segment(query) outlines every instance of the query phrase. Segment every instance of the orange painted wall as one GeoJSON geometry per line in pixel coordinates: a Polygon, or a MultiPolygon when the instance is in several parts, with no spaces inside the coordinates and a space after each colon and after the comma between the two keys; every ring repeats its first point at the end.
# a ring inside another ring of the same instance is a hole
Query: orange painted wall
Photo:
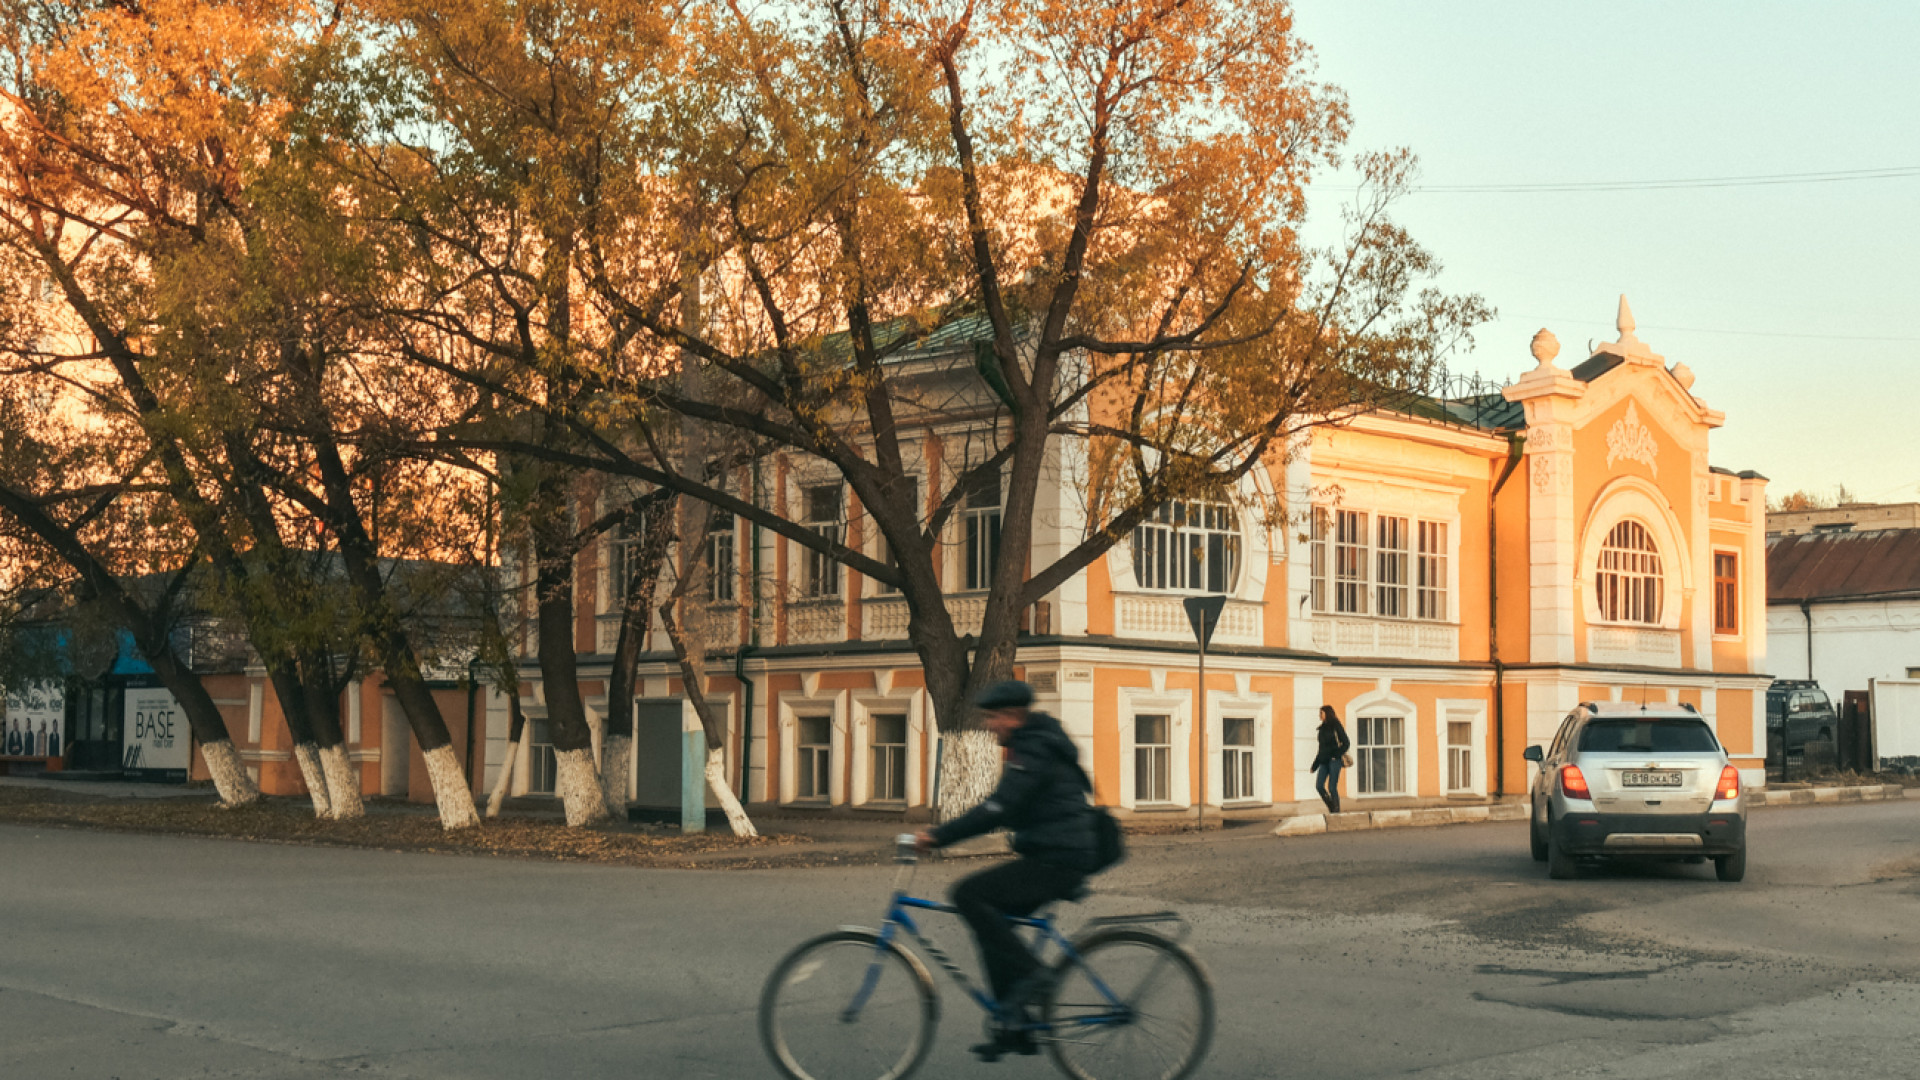
{"type": "Polygon", "coordinates": [[[1274,803],[1293,801],[1293,778],[1297,767],[1293,734],[1293,720],[1295,684],[1291,677],[1253,675],[1249,680],[1249,688],[1253,694],[1271,694],[1272,708],[1271,756],[1273,768],[1271,786],[1274,803]]]}
{"type": "MultiPolygon", "coordinates": [[[[1577,533],[1584,536],[1591,523],[1585,519],[1603,487],[1621,475],[1632,475],[1656,485],[1683,530],[1688,529],[1696,496],[1691,483],[1690,454],[1671,433],[1660,425],[1658,412],[1629,397],[1593,417],[1574,432],[1575,460],[1586,464],[1575,469],[1574,500],[1577,533]],[[1617,457],[1609,468],[1597,467],[1608,460],[1607,437],[1614,424],[1622,420],[1629,407],[1637,405],[1640,422],[1651,432],[1657,448],[1656,459],[1669,465],[1657,474],[1642,461],[1617,457]]],[[[1693,657],[1692,614],[1679,594],[1665,597],[1668,612],[1678,611],[1682,667],[1695,667],[1699,658],[1693,657]]],[[[1584,601],[1575,611],[1576,655],[1584,659],[1588,621],[1584,601]]],[[[1695,589],[1711,584],[1693,581],[1695,589]]],[[[1698,543],[1698,538],[1688,538],[1689,543],[1698,543]]]]}
{"type": "Polygon", "coordinates": [[[1149,673],[1139,669],[1095,667],[1093,675],[1093,732],[1094,756],[1092,772],[1096,801],[1105,805],[1118,805],[1121,781],[1119,692],[1121,688],[1149,688],[1153,685],[1149,673]]]}
{"type": "MultiPolygon", "coordinates": [[[[1502,557],[1498,559],[1498,633],[1499,659],[1510,664],[1529,660],[1531,599],[1529,594],[1528,543],[1529,491],[1524,460],[1508,478],[1500,490],[1495,511],[1498,546],[1502,557]]],[[[1505,458],[1488,463],[1495,481],[1505,466],[1505,458]]],[[[1466,632],[1463,626],[1463,647],[1466,632]]]]}
{"type": "Polygon", "coordinates": [[[1717,733],[1724,748],[1732,755],[1752,755],[1759,752],[1754,745],[1753,732],[1754,697],[1750,690],[1720,690],[1716,695],[1717,733]]]}
{"type": "Polygon", "coordinates": [[[1111,636],[1115,633],[1115,603],[1107,560],[1103,558],[1096,558],[1087,568],[1087,602],[1088,634],[1111,636]]]}

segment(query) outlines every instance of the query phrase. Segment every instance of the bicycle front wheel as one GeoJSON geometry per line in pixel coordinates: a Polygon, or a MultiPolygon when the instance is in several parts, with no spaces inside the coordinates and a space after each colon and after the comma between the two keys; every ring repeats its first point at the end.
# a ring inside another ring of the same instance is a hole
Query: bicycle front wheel
{"type": "Polygon", "coordinates": [[[1209,1048],[1215,1023],[1211,982],[1196,958],[1181,946],[1154,933],[1133,929],[1112,929],[1095,933],[1074,944],[1074,954],[1057,963],[1053,973],[1053,991],[1045,1009],[1049,1053],[1060,1069],[1077,1080],[1181,1080],[1194,1072],[1209,1048]]]}
{"type": "Polygon", "coordinates": [[[903,1080],[919,1066],[931,1047],[938,1009],[932,978],[918,958],[892,941],[883,943],[876,931],[843,929],[802,943],[775,967],[762,992],[758,1025],[764,1048],[786,1080],[903,1080]]]}

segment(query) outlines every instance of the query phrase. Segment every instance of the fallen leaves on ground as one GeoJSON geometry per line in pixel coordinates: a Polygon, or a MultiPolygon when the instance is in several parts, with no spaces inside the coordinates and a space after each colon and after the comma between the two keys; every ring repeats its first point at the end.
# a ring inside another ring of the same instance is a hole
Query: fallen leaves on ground
{"type": "Polygon", "coordinates": [[[555,819],[502,816],[471,829],[444,830],[430,808],[369,802],[367,817],[352,821],[326,821],[315,818],[308,800],[268,798],[249,806],[225,809],[210,797],[110,798],[37,788],[0,788],[0,823],[52,826],[385,850],[503,856],[660,867],[745,868],[816,864],[827,860],[808,851],[809,837],[786,834],[739,839],[725,832],[682,835],[674,828],[642,824],[613,824],[590,828],[570,828],[555,819]]]}

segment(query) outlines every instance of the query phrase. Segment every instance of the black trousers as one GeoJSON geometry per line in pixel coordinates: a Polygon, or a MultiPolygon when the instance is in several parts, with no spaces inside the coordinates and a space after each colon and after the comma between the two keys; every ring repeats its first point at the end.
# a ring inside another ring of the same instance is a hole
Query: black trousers
{"type": "Polygon", "coordinates": [[[1019,982],[1035,971],[1040,965],[1005,917],[1026,917],[1047,903],[1074,895],[1085,878],[1085,873],[1023,858],[970,875],[956,883],[950,894],[950,900],[973,931],[994,998],[1003,1001],[1019,982]]]}

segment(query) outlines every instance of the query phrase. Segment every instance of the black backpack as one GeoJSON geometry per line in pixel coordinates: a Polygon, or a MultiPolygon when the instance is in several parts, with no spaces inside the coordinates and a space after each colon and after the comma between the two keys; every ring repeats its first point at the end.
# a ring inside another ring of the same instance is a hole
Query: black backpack
{"type": "MultiPolygon", "coordinates": [[[[1108,808],[1090,802],[1088,807],[1092,822],[1092,830],[1094,841],[1094,861],[1089,873],[1098,873],[1124,860],[1127,854],[1123,831],[1118,821],[1108,808]]],[[[1084,788],[1090,797],[1092,792],[1092,784],[1084,770],[1076,762],[1074,766],[1079,773],[1084,788]]]]}

